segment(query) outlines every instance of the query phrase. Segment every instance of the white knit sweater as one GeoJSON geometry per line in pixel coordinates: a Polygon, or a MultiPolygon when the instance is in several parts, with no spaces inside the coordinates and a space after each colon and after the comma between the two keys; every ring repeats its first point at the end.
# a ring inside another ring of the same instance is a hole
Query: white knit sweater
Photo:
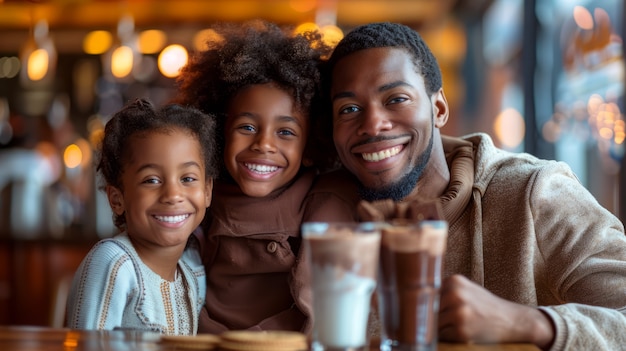
{"type": "Polygon", "coordinates": [[[199,251],[199,244],[195,236],[191,235],[186,248],[178,262],[180,277],[187,299],[191,312],[176,296],[175,282],[169,282],[163,279],[142,262],[125,232],[112,238],[102,240],[95,245],[83,260],[74,277],[67,304],[67,326],[76,329],[90,329],[111,330],[115,328],[124,328],[142,330],[148,330],[170,335],[196,333],[199,312],[204,304],[206,289],[206,278],[199,251]]]}

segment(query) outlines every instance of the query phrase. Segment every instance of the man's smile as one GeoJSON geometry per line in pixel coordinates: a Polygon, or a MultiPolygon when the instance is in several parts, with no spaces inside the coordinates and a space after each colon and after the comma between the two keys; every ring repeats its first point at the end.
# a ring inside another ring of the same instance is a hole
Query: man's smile
{"type": "Polygon", "coordinates": [[[404,148],[404,145],[399,145],[387,149],[371,153],[361,153],[362,159],[368,162],[378,162],[396,155],[404,148]]]}

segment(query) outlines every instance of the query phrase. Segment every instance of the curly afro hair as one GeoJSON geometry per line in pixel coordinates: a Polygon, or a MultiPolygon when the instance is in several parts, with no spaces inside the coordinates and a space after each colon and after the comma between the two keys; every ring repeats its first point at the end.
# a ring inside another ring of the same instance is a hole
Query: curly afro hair
{"type": "Polygon", "coordinates": [[[414,65],[417,73],[423,76],[425,83],[427,92],[430,94],[436,93],[442,86],[442,80],[441,71],[437,61],[431,51],[418,32],[407,26],[402,24],[385,22],[379,23],[371,23],[357,27],[349,32],[337,45],[327,63],[327,73],[331,74],[334,67],[339,60],[357,51],[374,48],[385,47],[392,47],[403,48],[412,56],[414,65]]]}
{"type": "MultiPolygon", "coordinates": [[[[104,130],[104,136],[98,149],[98,159],[96,168],[101,174],[106,185],[112,186],[123,191],[122,178],[126,163],[131,162],[132,158],[130,145],[132,137],[154,132],[163,133],[170,133],[174,128],[183,130],[199,141],[205,165],[205,174],[207,178],[216,178],[218,169],[216,163],[215,123],[213,118],[192,107],[184,107],[174,104],[168,105],[156,110],[151,103],[144,99],[136,99],[117,112],[107,123],[104,130]]],[[[125,217],[114,215],[114,223],[118,229],[123,229],[126,224],[125,217]]]]}
{"type": "Polygon", "coordinates": [[[251,85],[273,83],[292,97],[296,106],[309,117],[310,131],[304,156],[318,166],[332,162],[327,152],[315,147],[315,126],[322,110],[320,102],[320,65],[332,49],[322,41],[321,34],[315,31],[294,35],[272,23],[258,20],[244,23],[221,23],[212,28],[221,36],[222,40],[208,42],[208,49],[194,54],[177,79],[178,95],[175,99],[177,103],[194,106],[205,112],[220,116],[217,120],[218,144],[223,151],[224,145],[223,135],[225,124],[225,113],[232,98],[241,90],[251,85]]]}

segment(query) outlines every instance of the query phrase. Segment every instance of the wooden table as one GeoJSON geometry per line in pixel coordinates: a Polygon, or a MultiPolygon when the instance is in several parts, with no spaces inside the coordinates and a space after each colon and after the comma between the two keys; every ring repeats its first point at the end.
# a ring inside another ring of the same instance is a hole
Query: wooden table
{"type": "MultiPolygon", "coordinates": [[[[140,350],[163,351],[184,350],[170,345],[160,344],[160,334],[135,331],[82,331],[66,329],[58,329],[42,327],[0,326],[0,351],[85,351],[90,350],[105,351],[129,351],[140,350]]],[[[437,351],[538,351],[539,349],[531,345],[525,344],[501,344],[487,345],[465,344],[454,344],[440,343],[437,351]]]]}

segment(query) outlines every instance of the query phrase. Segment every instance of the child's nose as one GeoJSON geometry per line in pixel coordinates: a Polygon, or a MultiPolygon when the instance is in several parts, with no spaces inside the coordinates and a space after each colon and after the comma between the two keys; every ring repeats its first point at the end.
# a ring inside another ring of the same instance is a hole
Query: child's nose
{"type": "Polygon", "coordinates": [[[173,203],[182,201],[183,197],[182,192],[182,185],[177,182],[166,182],[163,187],[163,190],[161,198],[163,202],[169,203],[173,203]]]}
{"type": "Polygon", "coordinates": [[[270,132],[260,132],[256,136],[254,144],[252,146],[252,150],[259,152],[275,152],[276,150],[274,139],[274,135],[270,132]]]}

